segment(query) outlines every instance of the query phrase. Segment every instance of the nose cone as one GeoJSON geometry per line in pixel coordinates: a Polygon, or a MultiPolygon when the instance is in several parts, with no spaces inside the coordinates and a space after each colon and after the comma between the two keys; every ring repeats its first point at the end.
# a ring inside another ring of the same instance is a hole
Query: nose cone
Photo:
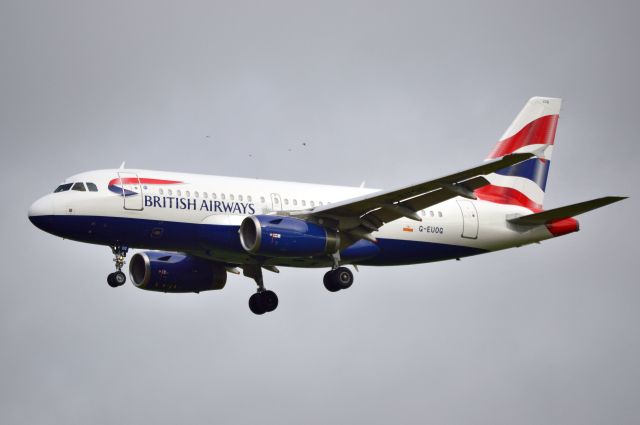
{"type": "Polygon", "coordinates": [[[52,200],[50,196],[44,196],[33,203],[29,208],[28,212],[29,220],[37,227],[43,230],[47,231],[47,224],[54,212],[53,204],[52,200]]]}

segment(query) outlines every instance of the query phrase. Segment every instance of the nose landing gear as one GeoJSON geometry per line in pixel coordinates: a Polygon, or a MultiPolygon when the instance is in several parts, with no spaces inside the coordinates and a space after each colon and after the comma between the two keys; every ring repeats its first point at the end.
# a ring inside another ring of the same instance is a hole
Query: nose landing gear
{"type": "Polygon", "coordinates": [[[114,255],[114,259],[116,270],[116,272],[109,274],[107,278],[107,282],[112,288],[118,287],[124,285],[126,281],[126,277],[125,273],[121,270],[125,263],[126,255],[128,251],[128,247],[124,246],[111,246],[112,251],[114,255]]]}

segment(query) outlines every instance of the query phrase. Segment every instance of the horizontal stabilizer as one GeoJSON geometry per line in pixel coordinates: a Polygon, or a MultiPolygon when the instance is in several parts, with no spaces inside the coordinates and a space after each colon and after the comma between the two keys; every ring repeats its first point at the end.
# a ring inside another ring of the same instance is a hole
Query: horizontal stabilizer
{"type": "Polygon", "coordinates": [[[609,196],[562,207],[552,209],[541,212],[510,219],[506,220],[513,224],[523,225],[541,225],[548,224],[555,221],[571,217],[626,199],[626,197],[619,197],[609,196]]]}

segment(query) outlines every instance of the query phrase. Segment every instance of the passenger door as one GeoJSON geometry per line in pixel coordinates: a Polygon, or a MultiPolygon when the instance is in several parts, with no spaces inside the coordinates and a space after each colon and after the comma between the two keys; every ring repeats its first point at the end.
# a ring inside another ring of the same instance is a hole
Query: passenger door
{"type": "Polygon", "coordinates": [[[461,236],[464,238],[477,239],[478,235],[478,231],[479,223],[477,211],[474,203],[468,200],[456,200],[460,208],[462,213],[463,223],[463,228],[461,236]]]}
{"type": "Polygon", "coordinates": [[[121,185],[123,191],[124,209],[129,210],[135,210],[139,211],[143,210],[143,199],[142,186],[137,174],[126,172],[119,172],[118,174],[120,179],[121,185]]]}

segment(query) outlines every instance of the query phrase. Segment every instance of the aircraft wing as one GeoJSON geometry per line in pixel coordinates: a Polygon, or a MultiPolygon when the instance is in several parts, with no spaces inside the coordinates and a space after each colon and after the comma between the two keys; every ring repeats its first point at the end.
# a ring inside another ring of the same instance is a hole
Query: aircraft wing
{"type": "Polygon", "coordinates": [[[458,196],[475,199],[474,190],[489,184],[488,180],[482,176],[527,160],[535,156],[531,153],[517,153],[504,156],[497,160],[463,171],[432,180],[426,181],[392,190],[381,191],[305,211],[292,211],[291,214],[303,218],[321,219],[350,234],[357,239],[362,238],[370,240],[376,240],[369,234],[378,229],[385,223],[404,217],[419,221],[422,221],[416,212],[458,196]]]}

